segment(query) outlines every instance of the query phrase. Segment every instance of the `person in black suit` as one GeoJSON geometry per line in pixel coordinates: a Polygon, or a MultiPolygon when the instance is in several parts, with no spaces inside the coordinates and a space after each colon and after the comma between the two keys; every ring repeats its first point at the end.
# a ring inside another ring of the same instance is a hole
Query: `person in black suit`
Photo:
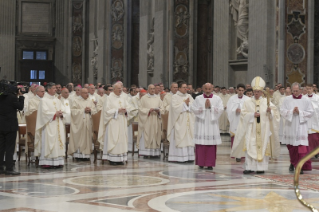
{"type": "Polygon", "coordinates": [[[13,170],[13,156],[15,148],[16,140],[17,133],[18,129],[17,110],[23,110],[24,104],[24,97],[19,90],[19,98],[12,93],[6,92],[0,94],[0,174],[13,175],[19,175],[20,173],[13,170]],[[5,155],[5,163],[4,160],[4,153],[5,155]],[[4,171],[4,164],[6,168],[4,171]]]}

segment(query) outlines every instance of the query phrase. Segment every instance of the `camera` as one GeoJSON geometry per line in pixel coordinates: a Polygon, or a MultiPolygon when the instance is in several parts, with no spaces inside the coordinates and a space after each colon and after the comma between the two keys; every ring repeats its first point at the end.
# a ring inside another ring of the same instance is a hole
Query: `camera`
{"type": "Polygon", "coordinates": [[[19,82],[13,81],[1,80],[0,83],[0,95],[7,95],[9,94],[18,95],[19,91],[23,94],[27,92],[28,92],[28,83],[26,82],[19,82]],[[23,88],[25,89],[22,89],[23,88]]]}

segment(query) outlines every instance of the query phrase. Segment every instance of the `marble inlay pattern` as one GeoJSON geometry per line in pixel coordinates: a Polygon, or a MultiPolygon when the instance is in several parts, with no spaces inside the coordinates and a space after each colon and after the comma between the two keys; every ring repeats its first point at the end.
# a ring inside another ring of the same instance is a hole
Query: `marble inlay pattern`
{"type": "MultiPolygon", "coordinates": [[[[222,136],[223,144],[218,147],[216,166],[212,171],[200,169],[192,163],[171,163],[158,159],[148,159],[128,156],[128,164],[117,166],[111,166],[107,163],[103,164],[99,160],[96,165],[91,162],[78,162],[68,158],[63,169],[45,169],[35,168],[34,164],[27,166],[23,157],[20,163],[16,163],[15,169],[22,172],[22,176],[10,176],[0,175],[0,212],[22,211],[33,212],[86,212],[90,211],[99,212],[115,212],[134,211],[155,212],[162,211],[166,212],[173,211],[209,211],[264,212],[268,211],[289,212],[308,211],[296,200],[292,184],[272,180],[273,175],[291,182],[294,176],[288,169],[290,165],[288,151],[285,146],[281,146],[281,155],[279,159],[270,161],[269,168],[264,175],[243,175],[243,169],[244,159],[240,163],[229,157],[230,147],[229,137],[222,136]]],[[[300,186],[307,182],[310,186],[317,184],[317,177],[319,173],[319,159],[312,159],[313,170],[305,173],[300,179],[300,186]]],[[[319,208],[319,192],[302,187],[302,193],[305,199],[319,208]]]]}
{"type": "Polygon", "coordinates": [[[144,176],[130,175],[101,175],[99,176],[85,176],[67,179],[63,181],[70,184],[85,186],[109,187],[119,187],[119,188],[123,187],[144,186],[158,185],[166,183],[170,182],[169,181],[169,180],[153,177],[144,176]]]}

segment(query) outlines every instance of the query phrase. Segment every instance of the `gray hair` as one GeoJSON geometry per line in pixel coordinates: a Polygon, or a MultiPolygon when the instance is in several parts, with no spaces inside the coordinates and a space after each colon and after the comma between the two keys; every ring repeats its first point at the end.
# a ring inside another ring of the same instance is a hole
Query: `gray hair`
{"type": "Polygon", "coordinates": [[[234,87],[229,87],[229,89],[234,89],[234,87]]]}
{"type": "Polygon", "coordinates": [[[296,86],[298,86],[299,89],[301,89],[301,85],[299,83],[295,82],[291,85],[291,89],[292,88],[296,86]]]}
{"type": "Polygon", "coordinates": [[[51,89],[54,85],[55,87],[55,83],[51,82],[47,83],[47,89],[51,89]]]}
{"type": "Polygon", "coordinates": [[[43,88],[45,91],[44,86],[38,86],[39,87],[36,87],[35,91],[36,93],[41,89],[39,88],[43,88]]]}
{"type": "Polygon", "coordinates": [[[149,84],[148,87],[149,90],[150,86],[156,86],[153,84],[149,84]]]}
{"type": "Polygon", "coordinates": [[[117,82],[112,85],[113,89],[117,86],[115,85],[123,85],[123,83],[121,82],[117,82]]]}

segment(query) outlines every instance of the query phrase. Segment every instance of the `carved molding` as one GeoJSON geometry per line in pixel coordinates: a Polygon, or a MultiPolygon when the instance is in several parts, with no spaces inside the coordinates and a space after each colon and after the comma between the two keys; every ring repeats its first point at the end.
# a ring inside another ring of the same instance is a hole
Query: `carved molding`
{"type": "Polygon", "coordinates": [[[77,84],[81,84],[82,82],[82,69],[83,65],[82,52],[84,39],[83,32],[83,13],[84,15],[83,1],[73,1],[72,4],[72,39],[71,37],[72,45],[72,79],[73,83],[77,84]]]}
{"type": "Polygon", "coordinates": [[[111,66],[111,78],[112,82],[119,81],[123,81],[124,79],[123,69],[124,53],[124,39],[125,35],[124,28],[124,23],[125,9],[123,0],[112,0],[111,16],[112,20],[112,24],[111,39],[112,43],[111,54],[112,61],[111,66]]]}
{"type": "Polygon", "coordinates": [[[183,81],[188,82],[189,70],[189,57],[188,59],[189,51],[189,20],[191,17],[189,13],[189,0],[175,0],[174,3],[174,61],[173,63],[174,65],[173,80],[176,81],[183,81]]]}
{"type": "Polygon", "coordinates": [[[149,38],[147,42],[147,54],[148,60],[147,69],[147,73],[151,76],[153,76],[154,70],[154,38],[155,40],[154,31],[154,17],[152,20],[152,26],[150,28],[149,38]]]}

